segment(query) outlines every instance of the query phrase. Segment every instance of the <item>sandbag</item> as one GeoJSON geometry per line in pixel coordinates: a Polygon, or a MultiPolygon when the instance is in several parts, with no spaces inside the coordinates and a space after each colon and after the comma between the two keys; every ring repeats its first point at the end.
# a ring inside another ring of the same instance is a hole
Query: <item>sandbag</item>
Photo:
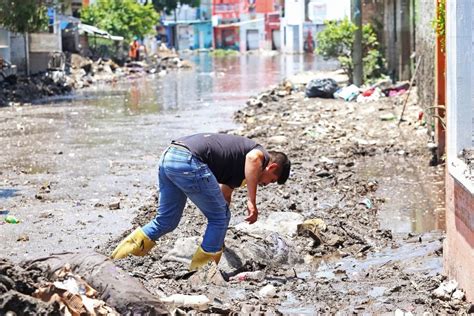
{"type": "Polygon", "coordinates": [[[133,278],[126,272],[119,268],[107,257],[101,254],[90,251],[83,253],[76,253],[68,252],[55,254],[45,257],[27,261],[22,263],[24,267],[38,266],[51,277],[55,272],[63,267],[68,263],[71,267],[71,271],[81,276],[94,288],[100,293],[99,298],[115,309],[123,315],[168,315],[169,313],[164,306],[158,297],[153,295],[144,288],[143,285],[133,278]]]}
{"type": "Polygon", "coordinates": [[[333,79],[329,78],[323,79],[314,79],[309,82],[306,86],[305,95],[311,98],[315,97],[326,98],[333,98],[333,94],[338,90],[338,86],[337,82],[333,79]]]}

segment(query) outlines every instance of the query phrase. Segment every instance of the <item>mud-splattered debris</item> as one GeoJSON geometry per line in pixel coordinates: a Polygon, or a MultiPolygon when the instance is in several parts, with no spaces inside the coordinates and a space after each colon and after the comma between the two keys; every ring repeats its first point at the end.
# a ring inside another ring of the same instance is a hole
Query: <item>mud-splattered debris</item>
{"type": "Polygon", "coordinates": [[[115,210],[120,209],[120,201],[114,201],[110,203],[109,204],[108,206],[110,210],[115,210]]]}
{"type": "Polygon", "coordinates": [[[25,234],[22,234],[18,236],[17,241],[24,241],[22,242],[28,241],[30,240],[29,236],[25,234]]]}
{"type": "Polygon", "coordinates": [[[186,307],[193,308],[199,310],[203,310],[207,309],[210,303],[210,299],[206,296],[201,294],[202,295],[193,295],[177,294],[173,294],[173,295],[161,298],[160,300],[164,303],[172,306],[179,307],[186,307]]]}
{"type": "Polygon", "coordinates": [[[276,288],[271,284],[269,284],[260,289],[258,293],[260,297],[266,297],[270,298],[275,296],[276,294],[276,288]]]}
{"type": "Polygon", "coordinates": [[[442,300],[446,301],[450,300],[453,293],[457,288],[458,286],[458,282],[454,280],[450,280],[446,282],[444,282],[437,288],[432,292],[433,296],[442,300]]]}
{"type": "Polygon", "coordinates": [[[216,263],[212,261],[206,265],[200,268],[196,273],[191,276],[189,280],[191,283],[193,288],[198,288],[205,287],[209,284],[218,285],[224,285],[226,282],[223,277],[222,274],[218,268],[216,263]]]}

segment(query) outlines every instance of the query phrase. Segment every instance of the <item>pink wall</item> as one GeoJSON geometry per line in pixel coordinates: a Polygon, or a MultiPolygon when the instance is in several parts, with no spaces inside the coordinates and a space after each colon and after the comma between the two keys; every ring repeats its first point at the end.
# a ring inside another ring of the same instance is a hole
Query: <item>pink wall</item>
{"type": "Polygon", "coordinates": [[[468,301],[474,302],[474,204],[474,196],[450,175],[447,170],[446,181],[446,224],[447,236],[444,242],[444,269],[449,278],[455,279],[466,293],[466,297],[468,301]]]}

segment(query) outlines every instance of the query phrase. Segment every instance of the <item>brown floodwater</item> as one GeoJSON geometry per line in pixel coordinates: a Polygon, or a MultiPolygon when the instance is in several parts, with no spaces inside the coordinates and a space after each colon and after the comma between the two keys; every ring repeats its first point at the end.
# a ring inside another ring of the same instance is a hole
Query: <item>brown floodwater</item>
{"type": "Polygon", "coordinates": [[[379,214],[379,219],[382,229],[389,229],[396,233],[420,233],[435,230],[445,230],[444,167],[430,167],[426,160],[410,158],[406,159],[403,155],[398,156],[368,157],[357,167],[357,171],[369,180],[375,180],[378,184],[377,196],[386,200],[380,207],[379,214]]]}
{"type": "Polygon", "coordinates": [[[21,222],[15,225],[3,224],[0,229],[3,246],[0,250],[0,256],[22,259],[55,251],[70,251],[88,249],[129,228],[134,214],[156,188],[156,164],[162,151],[171,139],[183,135],[200,132],[214,132],[238,128],[233,119],[233,113],[244,105],[248,98],[278,83],[286,77],[302,71],[335,70],[335,62],[325,62],[310,56],[296,55],[278,56],[247,55],[214,59],[207,54],[185,56],[195,64],[193,69],[170,71],[166,76],[148,75],[138,79],[124,79],[112,84],[98,84],[70,95],[40,100],[33,105],[0,108],[0,211],[17,217],[21,222]],[[120,200],[120,209],[110,210],[108,205],[120,200]],[[19,235],[28,235],[29,242],[18,242],[19,235]]]}

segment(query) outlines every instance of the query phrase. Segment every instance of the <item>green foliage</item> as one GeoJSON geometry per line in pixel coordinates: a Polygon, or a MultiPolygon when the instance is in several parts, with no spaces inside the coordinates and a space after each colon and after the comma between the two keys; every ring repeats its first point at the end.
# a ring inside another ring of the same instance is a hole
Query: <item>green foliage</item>
{"type": "MultiPolygon", "coordinates": [[[[348,75],[352,83],[353,71],[352,52],[357,26],[347,19],[340,21],[325,21],[325,29],[317,35],[318,45],[315,52],[320,55],[325,59],[334,58],[338,59],[343,69],[348,75]]],[[[362,38],[363,54],[364,80],[380,77],[384,70],[384,59],[380,51],[376,34],[373,28],[369,23],[362,26],[363,40],[362,38]]]]}
{"type": "Polygon", "coordinates": [[[432,21],[432,25],[438,38],[440,38],[441,50],[441,51],[445,52],[445,45],[446,27],[445,23],[446,21],[446,0],[440,0],[438,4],[437,10],[437,14],[436,18],[432,21]]]}
{"type": "Polygon", "coordinates": [[[47,7],[51,7],[59,1],[49,0],[0,0],[0,25],[13,32],[25,33],[26,32],[33,32],[46,31],[48,28],[48,24],[47,7]]]}
{"type": "Polygon", "coordinates": [[[240,54],[238,51],[230,49],[216,49],[212,51],[209,53],[213,56],[218,57],[237,56],[240,54]]]}
{"type": "Polygon", "coordinates": [[[81,12],[81,19],[84,23],[93,25],[106,31],[113,35],[123,36],[127,40],[132,40],[134,36],[142,37],[153,33],[155,25],[158,23],[159,15],[154,9],[151,3],[144,5],[139,4],[136,0],[99,0],[85,8],[81,12]]]}
{"type": "Polygon", "coordinates": [[[151,0],[152,3],[154,7],[157,12],[163,12],[163,11],[169,14],[178,7],[178,3],[182,5],[186,4],[192,7],[198,7],[200,4],[200,0],[182,0],[178,2],[177,0],[151,0]]]}

